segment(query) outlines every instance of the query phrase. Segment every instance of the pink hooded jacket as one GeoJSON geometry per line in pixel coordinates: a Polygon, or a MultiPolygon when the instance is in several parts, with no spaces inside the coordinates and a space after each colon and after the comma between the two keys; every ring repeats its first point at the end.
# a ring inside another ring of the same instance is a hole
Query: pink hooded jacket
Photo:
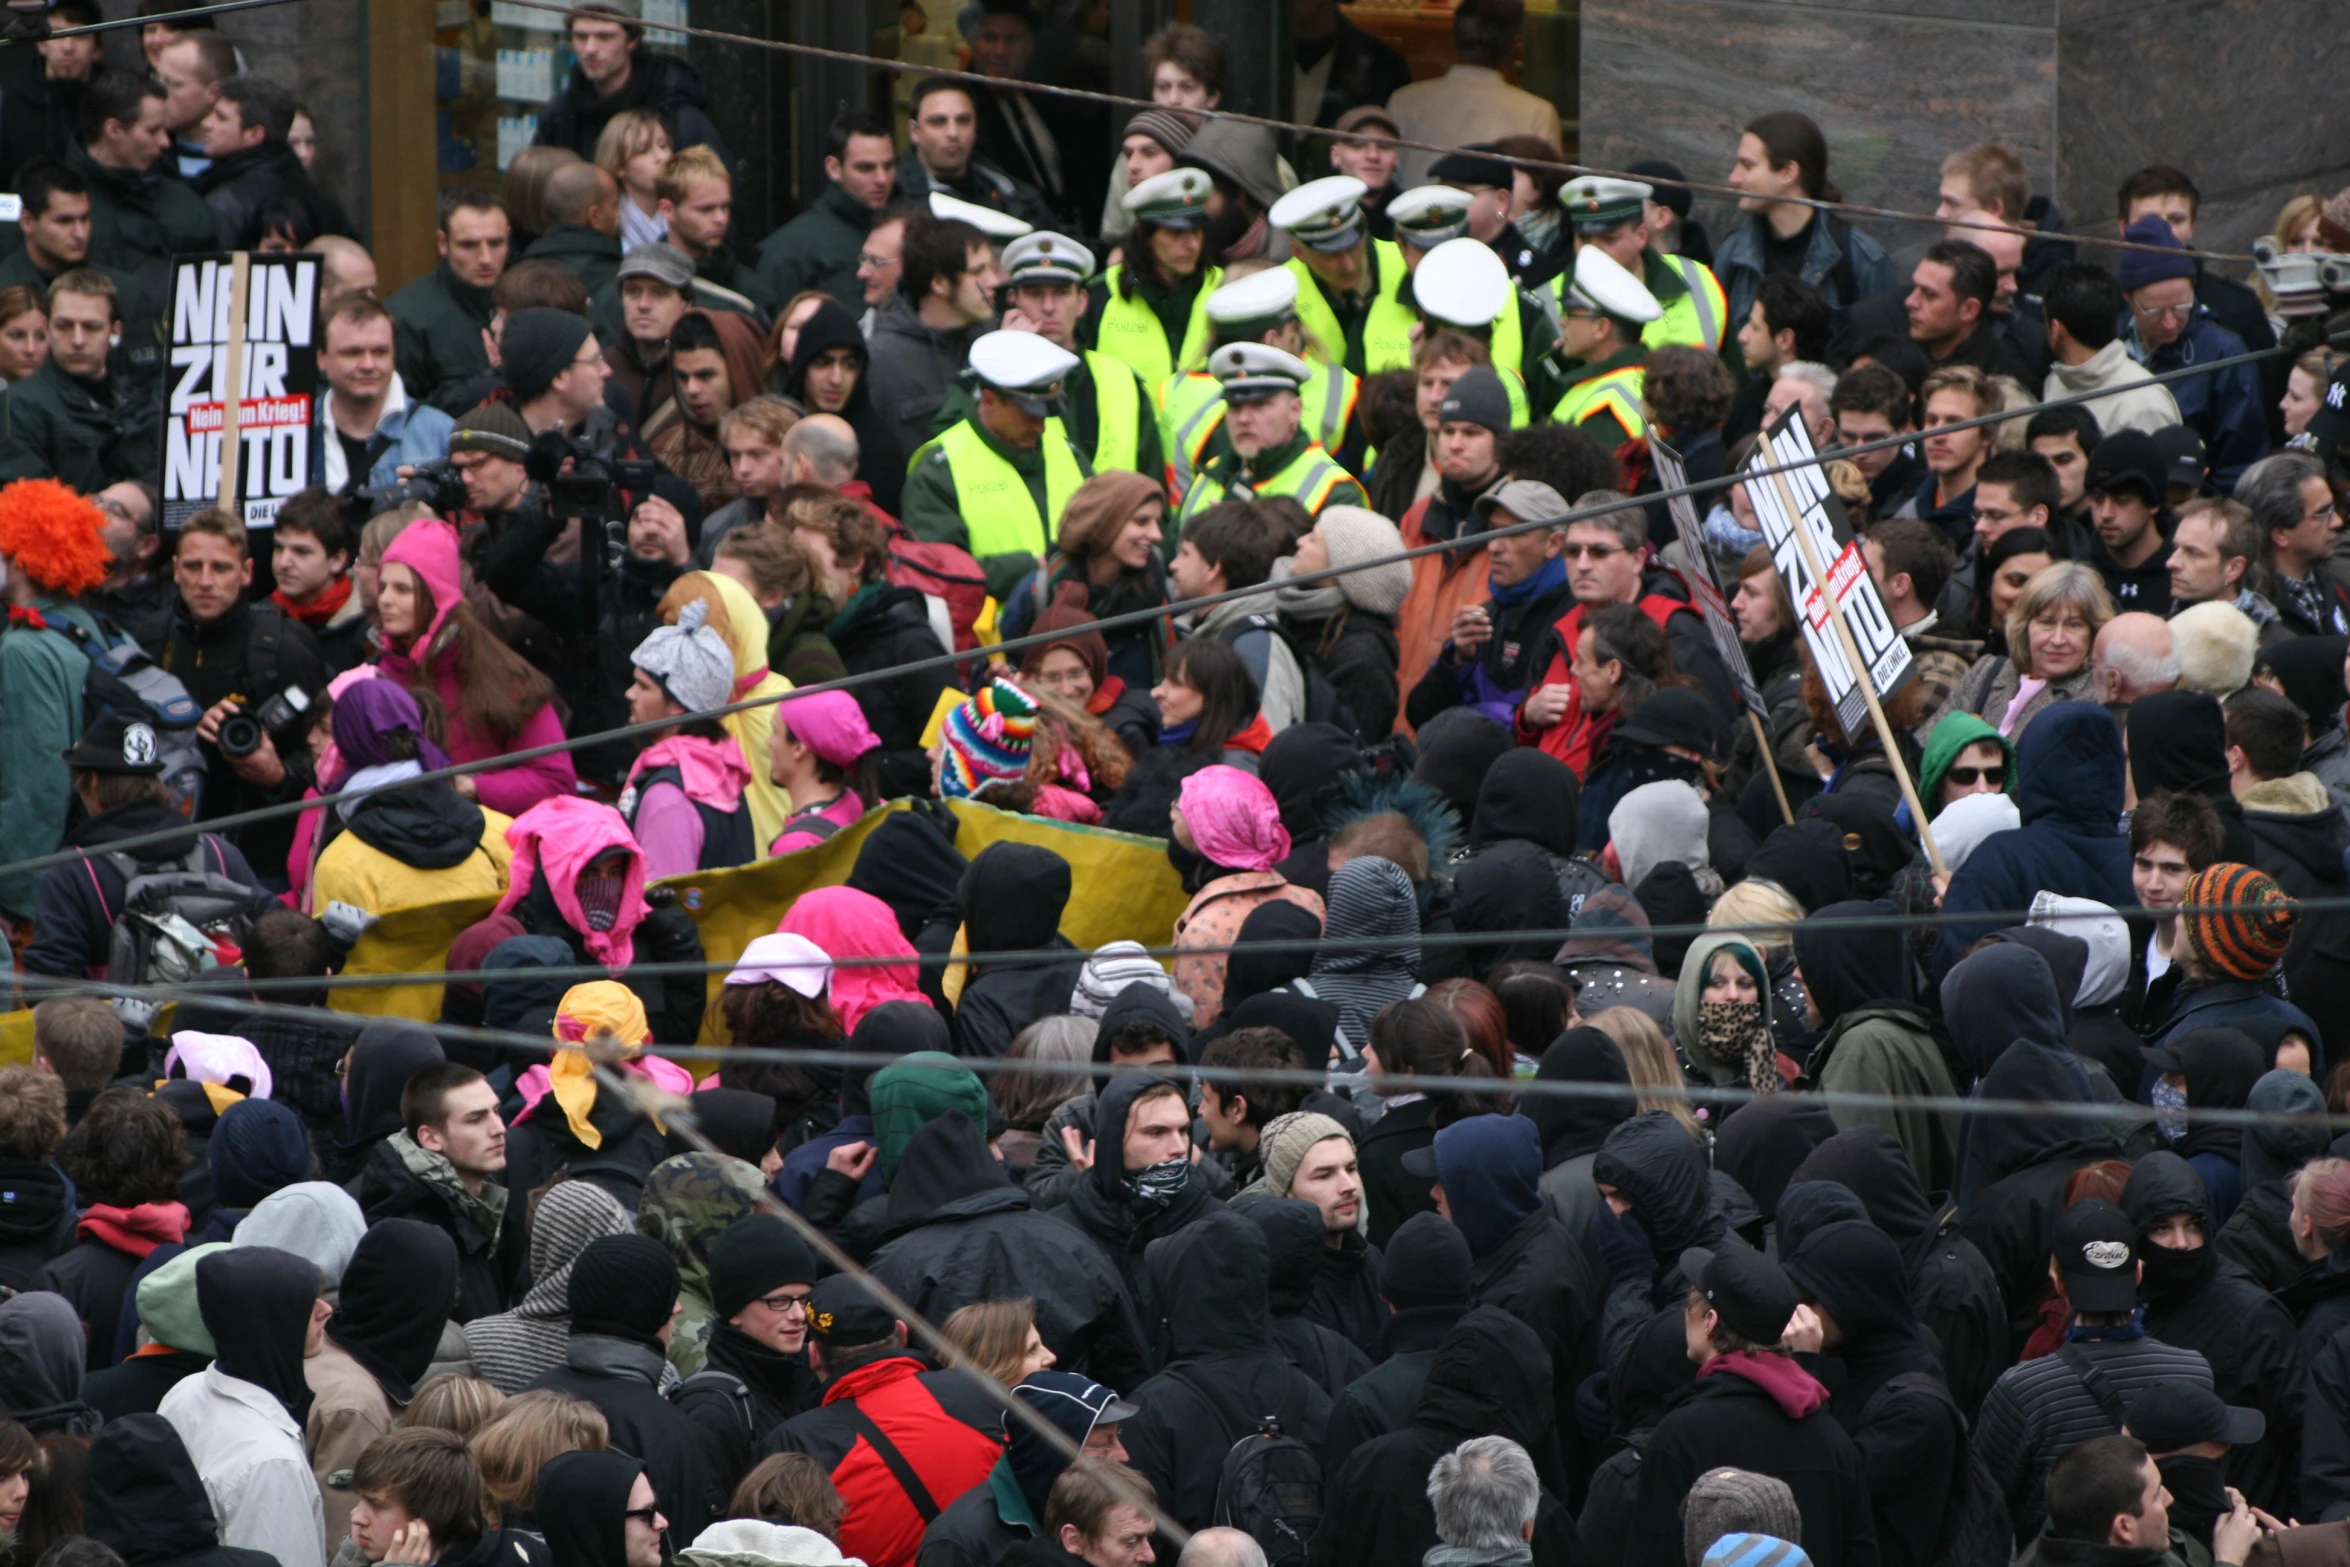
{"type": "MultiPolygon", "coordinates": [[[[429,682],[447,714],[446,751],[455,762],[469,762],[558,742],[566,738],[562,723],[551,702],[535,711],[512,736],[502,741],[476,726],[463,709],[458,645],[442,639],[447,619],[463,597],[457,532],[448,522],[426,517],[405,528],[385,552],[383,565],[404,564],[417,573],[431,596],[435,618],[406,652],[386,647],[377,665],[383,674],[412,687],[427,683],[427,665],[415,656],[416,649],[429,649],[429,682]]],[[[475,776],[480,805],[519,818],[543,800],[572,794],[578,780],[570,753],[560,752],[509,768],[475,776]]]]}
{"type": "Polygon", "coordinates": [[[567,924],[581,935],[589,954],[615,971],[627,967],[634,955],[633,932],[650,911],[644,895],[645,876],[642,852],[617,810],[610,806],[567,795],[541,801],[511,823],[506,834],[513,851],[508,888],[492,915],[507,914],[522,901],[542,873],[546,876],[555,907],[567,924]],[[592,931],[575,889],[580,876],[595,859],[613,849],[625,850],[627,862],[620,903],[612,928],[605,932],[592,931]]]}
{"type": "Polygon", "coordinates": [[[751,779],[737,742],[730,737],[716,741],[690,735],[675,735],[648,746],[633,763],[627,781],[633,789],[642,773],[672,765],[679,768],[682,786],[659,782],[641,792],[630,825],[644,853],[645,878],[652,882],[698,870],[706,833],[696,803],[727,811],[745,809],[744,793],[751,779]]]}
{"type": "Polygon", "coordinates": [[[777,927],[779,934],[798,934],[810,939],[834,960],[829,1000],[845,1028],[853,1032],[859,1020],[885,1002],[906,1001],[928,1004],[917,983],[916,950],[904,937],[889,906],[870,894],[843,885],[815,889],[799,896],[777,927]],[[899,959],[903,962],[859,963],[857,959],[899,959]]]}

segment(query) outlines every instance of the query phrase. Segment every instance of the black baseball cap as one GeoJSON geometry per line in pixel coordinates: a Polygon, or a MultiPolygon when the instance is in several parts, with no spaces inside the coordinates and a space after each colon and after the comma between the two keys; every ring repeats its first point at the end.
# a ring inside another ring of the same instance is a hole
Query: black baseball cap
{"type": "Polygon", "coordinates": [[[2124,1428],[2155,1454],[2170,1454],[2208,1441],[2243,1447],[2260,1441],[2266,1433],[2266,1420],[2261,1410],[2226,1404],[2213,1390],[2179,1378],[2156,1383],[2128,1407],[2124,1428]]]}
{"type": "Polygon", "coordinates": [[[2201,488],[2208,470],[2206,447],[2201,437],[2191,426],[2180,424],[2165,427],[2153,433],[2152,438],[2167,463],[2167,482],[2173,486],[2201,488]]]}
{"type": "Polygon", "coordinates": [[[1741,1338],[1765,1346],[1778,1345],[1799,1302],[1796,1287],[1781,1267],[1763,1254],[1743,1246],[1729,1245],[1718,1251],[1695,1247],[1680,1253],[1679,1270],[1718,1315],[1723,1326],[1741,1338]]]}
{"type": "Polygon", "coordinates": [[[2120,430],[2104,437],[2089,456],[2085,469],[2084,490],[2090,494],[2136,490],[2149,504],[2160,506],[2165,501],[2170,465],[2162,449],[2153,436],[2140,430],[2120,430]]]}
{"type": "Polygon", "coordinates": [[[2135,1228],[2121,1208],[2101,1199],[2085,1199],[2066,1208],[2055,1225],[2053,1252],[2067,1299],[2076,1311],[2099,1313],[2127,1313],[2137,1306],[2137,1260],[2135,1228]]]}
{"type": "Polygon", "coordinates": [[[107,708],[61,756],[70,768],[91,772],[157,777],[164,771],[156,728],[147,718],[107,708]]]}
{"type": "Polygon", "coordinates": [[[2346,361],[2335,369],[2320,405],[2313,415],[2304,433],[2314,442],[2321,454],[2334,446],[2350,442],[2350,361],[2346,361]]]}
{"type": "Polygon", "coordinates": [[[825,1343],[864,1346],[892,1336],[898,1319],[859,1277],[850,1274],[836,1274],[817,1283],[807,1300],[808,1332],[825,1343]]]}
{"type": "Polygon", "coordinates": [[[1669,687],[1652,693],[1615,732],[1618,739],[1640,744],[1681,746],[1709,759],[1715,757],[1717,720],[1711,701],[1700,692],[1682,687],[1669,687]]]}

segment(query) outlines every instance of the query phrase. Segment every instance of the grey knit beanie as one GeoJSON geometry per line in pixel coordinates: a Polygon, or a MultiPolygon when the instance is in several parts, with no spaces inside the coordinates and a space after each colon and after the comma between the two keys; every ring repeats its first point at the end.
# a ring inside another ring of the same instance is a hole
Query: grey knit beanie
{"type": "Polygon", "coordinates": [[[1682,1503],[1685,1567],[1700,1567],[1710,1546],[1723,1536],[1743,1533],[1768,1535],[1800,1545],[1802,1521],[1790,1486],[1778,1478],[1730,1467],[1708,1470],[1693,1483],[1682,1503]]]}
{"type": "Polygon", "coordinates": [[[1412,562],[1392,558],[1406,547],[1396,524],[1380,513],[1358,506],[1337,505],[1324,508],[1314,528],[1322,536],[1332,568],[1345,568],[1367,560],[1380,562],[1332,579],[1352,605],[1371,613],[1392,616],[1400,610],[1413,582],[1412,562]]]}

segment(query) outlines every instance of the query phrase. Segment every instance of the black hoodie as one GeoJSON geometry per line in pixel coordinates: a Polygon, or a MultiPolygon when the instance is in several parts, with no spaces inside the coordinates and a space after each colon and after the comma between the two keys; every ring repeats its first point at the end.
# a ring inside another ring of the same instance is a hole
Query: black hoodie
{"type": "Polygon", "coordinates": [[[274,1567],[276,1558],[263,1551],[220,1545],[218,1519],[197,1469],[173,1425],[156,1413],[132,1413],[109,1420],[90,1444],[84,1513],[89,1534],[120,1557],[127,1567],[274,1567]]]}
{"type": "Polygon", "coordinates": [[[999,842],[980,852],[963,876],[958,895],[966,946],[973,962],[955,1009],[954,1028],[958,1055],[1004,1057],[1018,1033],[1040,1018],[1065,1012],[1084,960],[1057,929],[1071,894],[1072,876],[1068,862],[1053,851],[1029,844],[999,842]],[[1068,958],[989,963],[986,953],[1047,950],[1071,952],[1068,958]]]}
{"type": "Polygon", "coordinates": [[[1332,1404],[1326,1392],[1287,1362],[1273,1343],[1269,1302],[1270,1259],[1263,1231],[1242,1217],[1219,1208],[1200,1222],[1152,1244],[1146,1257],[1153,1294],[1173,1352],[1169,1366],[1126,1395],[1141,1411],[1120,1428],[1133,1465],[1153,1482],[1161,1507],[1186,1528],[1196,1530],[1212,1523],[1218,1480],[1226,1452],[1265,1415],[1278,1415],[1286,1434],[1319,1448],[1332,1404]]]}
{"type": "Polygon", "coordinates": [[[1909,1300],[1902,1259],[1891,1238],[1867,1221],[1843,1221],[1810,1232],[1784,1266],[1801,1295],[1835,1323],[1842,1336],[1825,1350],[1820,1375],[1834,1389],[1829,1408],[1860,1448],[1874,1515],[1879,1558],[1887,1567],[1933,1567],[1965,1453],[1966,1423],[1944,1389],[1942,1368],[1909,1300]]]}
{"type": "Polygon", "coordinates": [[[923,1125],[908,1142],[886,1200],[888,1240],[870,1260],[875,1277],[934,1323],[966,1305],[988,1300],[1033,1298],[1038,1332],[1065,1370],[1080,1371],[1113,1388],[1133,1388],[1148,1374],[1143,1327],[1120,1273],[1095,1245],[1051,1215],[1033,1212],[1027,1191],[1009,1182],[984,1140],[984,1131],[952,1110],[923,1125]]]}
{"type": "Polygon", "coordinates": [[[45,1264],[74,1243],[78,1216],[70,1200],[67,1184],[55,1166],[45,1161],[0,1160],[0,1288],[23,1292],[40,1288],[39,1278],[45,1264]]]}
{"type": "Polygon", "coordinates": [[[1736,1244],[1715,1204],[1715,1190],[1703,1153],[1677,1120],[1664,1111],[1645,1111],[1611,1130],[1593,1164],[1593,1181],[1615,1188],[1631,1207],[1630,1216],[1647,1235],[1654,1261],[1649,1281],[1601,1280],[1607,1292],[1602,1321],[1607,1365],[1619,1366],[1630,1352],[1641,1328],[1655,1312],[1680,1307],[1688,1287],[1678,1262],[1685,1249],[1736,1244]]]}
{"type": "Polygon", "coordinates": [[[1326,1478],[1323,1522],[1310,1547],[1311,1567],[1416,1567],[1438,1542],[1426,1478],[1436,1460],[1472,1437],[1496,1435],[1518,1442],[1534,1458],[1544,1481],[1532,1546],[1536,1567],[1568,1567],[1582,1559],[1572,1520],[1559,1501],[1559,1475],[1543,1472],[1543,1455],[1556,1451],[1550,1357],[1533,1330],[1498,1308],[1478,1307],[1463,1315],[1435,1349],[1410,1427],[1363,1443],[1326,1478]]]}
{"type": "Polygon", "coordinates": [[[805,374],[818,356],[835,348],[851,348],[859,357],[858,377],[848,402],[836,415],[850,424],[857,437],[859,460],[857,474],[872,490],[874,503],[893,516],[898,513],[908,454],[898,449],[894,425],[874,410],[869,377],[870,357],[865,339],[847,310],[829,298],[800,325],[793,358],[783,372],[781,393],[802,403],[812,413],[817,411],[805,398],[805,374]]]}
{"type": "Polygon", "coordinates": [[[382,791],[365,797],[349,815],[345,828],[369,847],[417,870],[431,871],[457,867],[480,850],[487,821],[481,808],[442,782],[382,791]]]}
{"type": "Polygon", "coordinates": [[[1471,1306],[1468,1279],[1472,1261],[1465,1239],[1454,1225],[1434,1213],[1416,1214],[1397,1229],[1380,1259],[1378,1279],[1382,1298],[1394,1307],[1381,1329],[1373,1369],[1350,1384],[1333,1409],[1323,1455],[1326,1474],[1335,1472],[1356,1447],[1373,1438],[1405,1429],[1411,1422],[1438,1345],[1471,1306]]]}
{"type": "MultiPolygon", "coordinates": [[[[907,940],[915,940],[936,918],[953,915],[958,888],[970,862],[954,847],[954,817],[918,809],[885,817],[863,843],[846,884],[888,904],[907,940]]],[[[936,985],[935,973],[925,970],[925,991],[936,985]]]]}
{"type": "Polygon", "coordinates": [[[558,1454],[541,1469],[536,1488],[535,1509],[556,1567],[629,1567],[626,1549],[626,1513],[637,1476],[646,1472],[645,1462],[618,1450],[576,1450],[558,1454]]]}
{"type": "Polygon", "coordinates": [[[2137,1233],[2144,1272],[2139,1290],[2147,1332],[2167,1344],[2201,1352],[2211,1367],[2214,1390],[2226,1404],[2262,1409],[2269,1425],[2261,1442],[2230,1451],[2225,1478],[2262,1509],[2286,1508],[2280,1517],[2294,1516],[2299,1507],[2305,1382],[2323,1383],[2310,1377],[2291,1311],[2222,1258],[2214,1246],[2209,1198],[2201,1177],[2180,1155],[2161,1149],[2138,1158],[2118,1201],[2137,1233]],[[2206,1237],[2205,1245],[2177,1251],[2150,1241],[2150,1233],[2178,1213],[2191,1215],[2206,1237]]]}
{"type": "Polygon", "coordinates": [[[1367,1354],[1344,1337],[1303,1314],[1319,1277],[1327,1232],[1319,1209],[1308,1201],[1260,1194],[1235,1203],[1232,1209],[1256,1224],[1267,1238],[1269,1267],[1268,1287],[1274,1344],[1289,1361],[1336,1400],[1354,1380],[1372,1369],[1367,1354]]]}
{"type": "Polygon", "coordinates": [[[196,1287],[200,1316],[215,1342],[214,1370],[267,1390],[299,1422],[305,1418],[313,1398],[302,1365],[313,1307],[322,1286],[318,1264],[275,1247],[237,1247],[203,1257],[196,1266],[196,1287]]]}
{"type": "Polygon", "coordinates": [[[1766,1221],[1775,1215],[1779,1196],[1808,1155],[1837,1132],[1830,1111],[1811,1096],[1783,1092],[1743,1106],[1720,1127],[1715,1146],[1715,1167],[1730,1174],[1753,1199],[1766,1221]]]}
{"type": "Polygon", "coordinates": [[[1147,1322],[1151,1298],[1145,1270],[1145,1249],[1154,1241],[1171,1235],[1220,1208],[1195,1164],[1175,1197],[1160,1206],[1139,1206],[1130,1199],[1121,1157],[1126,1124],[1134,1100],[1147,1089],[1165,1084],[1168,1078],[1132,1071],[1112,1078],[1097,1098],[1093,1120],[1094,1164],[1065,1204],[1052,1210],[1050,1217],[1073,1226],[1093,1240],[1122,1275],[1130,1297],[1143,1305],[1147,1322]]]}
{"type": "MultiPolygon", "coordinates": [[[[122,908],[125,878],[106,858],[93,858],[53,867],[39,879],[33,925],[37,935],[22,951],[23,967],[32,973],[83,980],[107,967],[114,923],[122,908]]],[[[184,818],[170,805],[142,799],[105,811],[80,823],[64,839],[64,847],[96,850],[136,835],[188,826],[184,818]]],[[[256,913],[273,905],[241,851],[218,834],[202,833],[203,870],[253,887],[256,913]]],[[[179,837],[135,850],[141,859],[159,861],[186,856],[199,837],[191,830],[179,837]]]]}
{"type": "Polygon", "coordinates": [[[1960,1232],[1956,1206],[1943,1194],[1928,1197],[1897,1141],[1881,1127],[1864,1124],[1836,1134],[1816,1148],[1791,1174],[1789,1183],[1832,1182],[1857,1196],[1871,1221],[1901,1248],[1913,1310],[1935,1341],[1948,1386],[1969,1416],[2009,1361],[2005,1312],[1997,1279],[1981,1252],[1960,1232]]]}
{"type": "Polygon", "coordinates": [[[395,1407],[406,1406],[430,1364],[458,1297],[458,1261],[453,1241],[437,1226],[413,1219],[389,1218],[374,1221],[359,1241],[344,1272],[336,1310],[326,1326],[326,1334],[374,1377],[395,1407]]]}
{"type": "Polygon", "coordinates": [[[1493,940],[1465,944],[1460,950],[1474,973],[1481,978],[1499,964],[1515,960],[1546,961],[1556,951],[1571,917],[1553,860],[1538,844],[1504,840],[1472,856],[1454,868],[1454,929],[1463,934],[1499,933],[1493,940]]]}

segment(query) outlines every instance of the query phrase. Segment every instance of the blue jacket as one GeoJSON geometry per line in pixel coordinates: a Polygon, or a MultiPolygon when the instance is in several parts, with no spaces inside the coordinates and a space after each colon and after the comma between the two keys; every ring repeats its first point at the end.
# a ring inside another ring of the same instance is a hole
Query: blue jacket
{"type": "Polygon", "coordinates": [[[2245,1019],[2279,1020],[2315,1040],[2323,1034],[2305,1011],[2274,994],[2261,983],[2233,978],[2205,981],[2187,980],[2175,994],[2170,1014],[2161,1033],[2147,1043],[2149,1049],[2160,1047],[2189,1030],[2234,1025],[2245,1019]]]}
{"type": "MultiPolygon", "coordinates": [[[[2244,469],[2267,454],[2269,446],[2265,407],[2257,365],[2240,365],[2165,383],[2179,407],[2182,420],[2199,434],[2204,442],[2211,483],[2221,494],[2231,494],[2244,469]]],[[[2157,375],[2246,353],[2245,342],[2198,305],[2182,338],[2167,347],[2150,350],[2139,336],[2134,319],[2125,311],[2123,326],[2125,346],[2132,359],[2157,375]]]]}
{"type": "Polygon", "coordinates": [[[1985,839],[1954,876],[1942,905],[1945,915],[1961,916],[1943,927],[1935,965],[1937,974],[1947,973],[1973,943],[1994,929],[2016,923],[2040,890],[2093,899],[2121,910],[2136,906],[2127,840],[2120,830],[2126,761],[2120,731],[2102,706],[2068,701],[2045,708],[2026,729],[2017,747],[2016,799],[2022,826],[1985,839]],[[1996,911],[2012,917],[1968,922],[1963,915],[1996,911]]]}
{"type": "MultiPolygon", "coordinates": [[[[1867,234],[1824,212],[1815,218],[1800,276],[1820,290],[1831,309],[1846,309],[1859,300],[1895,287],[1898,279],[1882,246],[1867,234]]],[[[1746,323],[1763,277],[1765,218],[1756,214],[1729,232],[1718,249],[1712,266],[1727,295],[1729,331],[1746,323]]]]}
{"type": "MultiPolygon", "coordinates": [[[[386,487],[396,483],[398,467],[419,465],[446,457],[455,419],[448,413],[430,405],[410,400],[396,372],[369,449],[375,454],[363,487],[386,487]]],[[[348,478],[343,452],[331,422],[331,390],[319,398],[317,421],[320,482],[339,494],[346,490],[348,478]]]]}

